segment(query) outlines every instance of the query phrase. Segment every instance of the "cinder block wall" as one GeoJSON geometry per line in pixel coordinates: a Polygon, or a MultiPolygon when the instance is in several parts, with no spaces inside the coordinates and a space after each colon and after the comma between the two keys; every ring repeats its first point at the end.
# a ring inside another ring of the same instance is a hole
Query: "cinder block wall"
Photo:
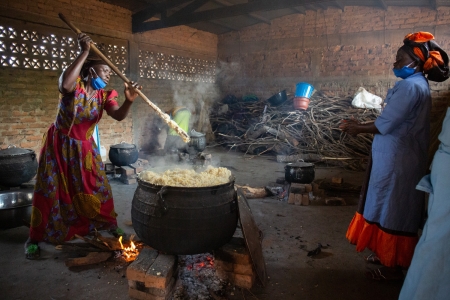
{"type": "MultiPolygon", "coordinates": [[[[215,83],[205,84],[167,80],[140,78],[138,72],[138,51],[141,47],[152,48],[153,51],[215,61],[217,57],[217,35],[182,26],[138,34],[131,34],[131,11],[96,0],[56,0],[52,1],[36,0],[5,0],[0,2],[0,25],[20,24],[29,28],[49,32],[67,30],[67,36],[76,37],[58,17],[58,13],[62,13],[81,30],[89,34],[124,41],[129,44],[130,71],[128,75],[130,79],[137,80],[144,88],[143,93],[164,111],[176,104],[183,104],[192,108],[195,120],[194,129],[209,128],[204,119],[199,121],[199,103],[206,103],[203,107],[208,110],[208,103],[215,99],[216,87],[215,83]],[[200,89],[204,91],[201,98],[195,91],[200,89]],[[179,90],[186,91],[183,98],[179,90]]],[[[58,101],[58,93],[57,82],[61,72],[46,70],[31,70],[0,66],[0,148],[4,148],[11,144],[39,152],[42,135],[55,118],[58,101]]],[[[133,106],[131,114],[120,123],[105,114],[99,124],[99,128],[101,144],[109,150],[109,146],[123,141],[137,144],[139,148],[153,148],[155,142],[154,129],[155,113],[143,100],[138,98],[133,106]]],[[[118,90],[120,103],[124,102],[123,83],[120,78],[114,75],[108,87],[118,90]]]]}
{"type": "MultiPolygon", "coordinates": [[[[311,83],[318,89],[330,95],[341,96],[353,95],[360,86],[382,97],[386,95],[387,89],[393,86],[396,80],[392,72],[393,65],[397,49],[402,45],[403,38],[408,33],[421,30],[433,33],[438,43],[450,53],[450,7],[440,7],[436,10],[423,7],[390,7],[386,10],[368,7],[346,7],[343,11],[336,8],[309,10],[304,14],[294,14],[272,20],[271,24],[259,24],[234,32],[220,35],[218,49],[221,69],[218,73],[222,96],[229,94],[242,95],[254,93],[264,100],[284,89],[293,95],[296,83],[304,81],[311,83]]],[[[431,83],[435,112],[447,106],[450,80],[443,83],[431,83]]]]}

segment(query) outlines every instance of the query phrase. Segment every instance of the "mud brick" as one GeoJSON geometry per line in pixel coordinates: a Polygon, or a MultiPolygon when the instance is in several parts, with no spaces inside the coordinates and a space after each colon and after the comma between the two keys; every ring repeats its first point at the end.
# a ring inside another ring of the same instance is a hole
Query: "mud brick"
{"type": "Polygon", "coordinates": [[[124,174],[125,176],[134,175],[135,173],[135,169],[129,166],[122,166],[120,167],[121,171],[121,175],[123,176],[124,174]]]}
{"type": "Polygon", "coordinates": [[[128,293],[129,297],[134,299],[141,300],[164,300],[169,299],[164,296],[156,296],[136,289],[129,288],[129,292],[128,293]]]}
{"type": "Polygon", "coordinates": [[[255,281],[256,277],[255,272],[251,275],[247,275],[235,274],[231,272],[227,272],[222,270],[216,270],[218,277],[222,279],[222,280],[226,280],[230,283],[234,285],[242,288],[251,289],[255,281]]]}
{"type": "Polygon", "coordinates": [[[165,289],[160,289],[152,287],[151,288],[147,287],[146,287],[144,282],[130,280],[128,281],[130,289],[134,289],[147,294],[151,294],[153,296],[161,297],[165,297],[167,298],[170,294],[174,286],[176,281],[175,277],[171,277],[169,283],[165,289]]]}
{"type": "Polygon", "coordinates": [[[309,194],[305,193],[306,194],[302,194],[302,198],[301,205],[306,206],[310,205],[309,204],[309,194]]]}
{"type": "Polygon", "coordinates": [[[245,245],[245,242],[243,238],[239,238],[233,237],[230,242],[226,244],[220,248],[215,250],[214,253],[215,260],[227,262],[235,264],[252,264],[251,260],[250,255],[245,245]]]}
{"type": "Polygon", "coordinates": [[[247,275],[253,275],[254,272],[251,264],[235,264],[218,260],[215,260],[215,266],[217,269],[221,269],[226,272],[231,272],[236,274],[247,275]]]}
{"type": "Polygon", "coordinates": [[[305,184],[305,192],[307,193],[312,192],[312,188],[313,189],[311,184],[305,184]]]}
{"type": "Polygon", "coordinates": [[[294,194],[295,196],[295,205],[301,205],[303,199],[302,194],[294,194]]]}
{"type": "Polygon", "coordinates": [[[169,285],[170,279],[174,273],[177,265],[177,260],[176,256],[170,255],[160,254],[152,265],[147,271],[144,282],[145,282],[145,286],[151,288],[151,287],[159,289],[164,289],[169,285]]]}
{"type": "Polygon", "coordinates": [[[137,163],[144,167],[148,165],[149,164],[148,160],[140,158],[139,158],[136,163],[137,163]]]}
{"type": "Polygon", "coordinates": [[[111,163],[106,163],[104,164],[105,168],[105,172],[108,173],[113,173],[115,169],[115,166],[111,163]]]}
{"type": "Polygon", "coordinates": [[[288,204],[295,204],[295,195],[294,193],[290,193],[289,196],[288,200],[288,204]]]}
{"type": "Polygon", "coordinates": [[[342,184],[343,182],[343,178],[339,177],[332,177],[331,180],[332,183],[337,184],[342,184]]]}
{"type": "Polygon", "coordinates": [[[158,251],[153,249],[143,248],[137,257],[128,267],[126,272],[126,276],[128,280],[144,282],[146,273],[155,260],[158,255],[158,251]]]}
{"type": "Polygon", "coordinates": [[[305,192],[305,185],[303,184],[295,183],[291,183],[290,189],[290,193],[299,194],[301,194],[305,192]]]}
{"type": "Polygon", "coordinates": [[[134,169],[134,174],[137,174],[143,171],[144,169],[145,168],[141,165],[137,163],[133,163],[135,164],[131,164],[128,166],[134,169]]]}
{"type": "Polygon", "coordinates": [[[127,177],[123,178],[121,176],[120,181],[123,183],[128,185],[137,183],[137,179],[135,178],[125,178],[127,177]]]}

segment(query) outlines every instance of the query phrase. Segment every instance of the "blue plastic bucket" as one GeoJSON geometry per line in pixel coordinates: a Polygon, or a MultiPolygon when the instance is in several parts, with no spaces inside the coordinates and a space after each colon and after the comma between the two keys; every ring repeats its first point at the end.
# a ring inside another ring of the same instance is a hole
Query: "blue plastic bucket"
{"type": "Polygon", "coordinates": [[[298,82],[296,86],[295,97],[304,97],[309,99],[311,96],[314,90],[314,88],[311,84],[303,82],[300,82],[299,84],[298,82]]]}

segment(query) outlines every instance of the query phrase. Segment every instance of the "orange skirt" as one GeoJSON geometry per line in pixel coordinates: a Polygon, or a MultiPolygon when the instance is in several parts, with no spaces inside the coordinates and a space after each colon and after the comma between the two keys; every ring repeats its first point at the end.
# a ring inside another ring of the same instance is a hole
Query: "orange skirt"
{"type": "Polygon", "coordinates": [[[400,266],[403,267],[409,267],[413,256],[415,247],[418,242],[419,236],[404,236],[385,232],[376,224],[368,223],[360,213],[356,212],[350,224],[346,234],[346,237],[351,243],[356,245],[356,251],[361,252],[366,248],[367,248],[374,252],[379,258],[383,266],[394,267],[400,266]]]}

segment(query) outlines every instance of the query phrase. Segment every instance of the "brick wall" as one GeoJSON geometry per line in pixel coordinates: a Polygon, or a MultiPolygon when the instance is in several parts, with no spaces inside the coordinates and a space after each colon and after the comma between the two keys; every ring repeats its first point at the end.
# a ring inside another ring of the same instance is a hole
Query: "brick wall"
{"type": "MultiPolygon", "coordinates": [[[[304,81],[311,83],[315,88],[331,95],[342,96],[353,95],[361,85],[371,92],[384,97],[388,88],[392,87],[396,80],[391,70],[398,47],[402,45],[403,37],[408,33],[421,30],[433,33],[438,43],[450,53],[450,7],[439,7],[437,11],[424,7],[390,7],[386,10],[368,7],[347,7],[342,11],[336,8],[315,11],[307,10],[305,14],[294,14],[272,20],[271,24],[259,24],[245,28],[238,32],[232,32],[220,35],[218,49],[221,69],[218,74],[222,97],[227,94],[243,95],[247,93],[254,93],[264,99],[283,89],[292,94],[295,92],[295,84],[304,81]]],[[[443,83],[431,83],[435,112],[448,104],[450,80],[443,83]]]]}
{"type": "MultiPolygon", "coordinates": [[[[217,53],[217,35],[182,26],[138,34],[131,34],[131,11],[96,0],[56,0],[52,1],[42,0],[5,0],[0,2],[0,25],[8,26],[9,22],[25,24],[30,29],[36,28],[50,32],[67,29],[66,25],[58,18],[58,13],[62,13],[81,30],[90,34],[108,38],[125,40],[130,46],[129,53],[130,71],[127,75],[133,80],[137,78],[140,84],[144,86],[144,94],[164,110],[174,105],[174,86],[181,85],[187,90],[194,90],[203,84],[165,80],[139,78],[137,74],[137,55],[140,45],[151,46],[154,51],[216,61],[217,53]]],[[[58,99],[57,81],[60,75],[59,71],[37,70],[29,70],[0,66],[0,148],[4,148],[11,144],[35,150],[38,154],[42,136],[55,118],[58,99]]],[[[155,119],[155,113],[143,100],[138,98],[133,106],[130,114],[125,120],[118,122],[105,114],[99,124],[99,128],[101,144],[109,150],[109,146],[123,141],[130,142],[149,148],[153,137],[149,135],[155,119]]],[[[120,105],[124,100],[123,91],[123,82],[114,75],[107,88],[118,89],[120,105]]],[[[194,107],[194,114],[199,101],[198,97],[194,99],[184,99],[185,104],[194,107]]],[[[215,94],[216,84],[209,84],[206,94],[215,94]]]]}

